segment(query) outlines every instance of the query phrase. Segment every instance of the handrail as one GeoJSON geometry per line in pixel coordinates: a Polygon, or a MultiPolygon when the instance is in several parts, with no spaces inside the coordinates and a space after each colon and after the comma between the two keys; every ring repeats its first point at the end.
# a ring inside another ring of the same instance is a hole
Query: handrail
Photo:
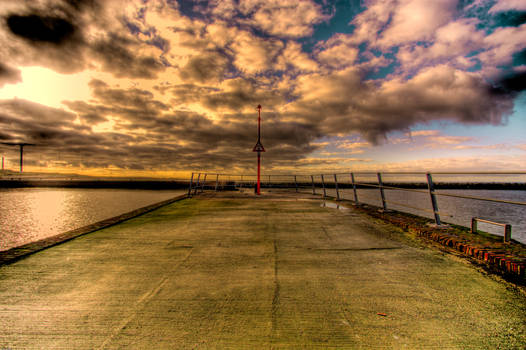
{"type": "MultiPolygon", "coordinates": [[[[526,206],[526,202],[511,201],[487,198],[482,197],[468,196],[451,194],[441,193],[436,190],[433,193],[438,196],[454,197],[458,198],[478,200],[485,201],[500,203],[512,204],[517,205],[526,206]]],[[[406,188],[389,186],[383,185],[382,187],[385,189],[388,189],[401,191],[414,192],[426,194],[428,193],[428,191],[415,189],[406,188]]],[[[355,184],[368,187],[380,188],[381,186],[379,185],[365,183],[355,182],[355,184]]]]}
{"type": "MultiPolygon", "coordinates": [[[[462,183],[461,179],[451,179],[451,182],[443,181],[433,181],[432,175],[481,175],[486,176],[515,175],[526,175],[526,171],[509,171],[491,172],[487,171],[445,172],[396,172],[383,172],[357,171],[359,172],[340,172],[313,174],[263,174],[262,177],[269,181],[263,181],[262,186],[281,186],[295,188],[297,193],[299,188],[312,187],[312,194],[316,195],[316,187],[321,185],[323,198],[327,197],[327,190],[335,191],[334,199],[341,200],[340,192],[344,188],[352,188],[355,204],[359,204],[357,190],[362,187],[377,188],[380,195],[383,209],[387,211],[390,204],[434,214],[434,218],[437,225],[441,225],[440,215],[452,216],[447,213],[441,212],[438,207],[437,197],[439,196],[506,204],[513,205],[526,206],[526,202],[450,193],[444,193],[442,189],[436,190],[436,184],[445,186],[472,185],[468,182],[462,183]],[[428,195],[431,200],[431,209],[416,206],[391,200],[385,190],[396,191],[404,191],[428,195]],[[402,175],[413,176],[415,179],[407,179],[389,180],[386,185],[382,180],[391,175],[402,175]],[[364,181],[356,181],[355,176],[371,176],[364,181]],[[426,179],[419,180],[420,175],[425,175],[426,179]],[[426,190],[417,188],[421,186],[427,186],[426,190]],[[342,175],[346,180],[340,181],[342,175]]],[[[231,174],[196,172],[197,177],[194,194],[202,192],[206,188],[216,190],[234,186],[242,186],[248,183],[253,183],[256,176],[255,174],[231,174]],[[206,184],[206,175],[215,178],[212,185],[206,184]],[[220,181],[226,185],[219,186],[220,181]]],[[[526,181],[517,182],[513,176],[513,182],[500,182],[505,185],[514,185],[518,183],[522,187],[526,181]]],[[[499,185],[499,182],[481,182],[489,186],[499,185]]],[[[191,193],[192,183],[188,192],[191,193]]]]}
{"type": "MultiPolygon", "coordinates": [[[[411,172],[403,171],[391,171],[381,172],[382,175],[424,175],[428,173],[436,175],[526,175],[526,170],[522,170],[520,171],[498,171],[492,172],[488,171],[470,172],[448,172],[436,171],[438,172],[420,171],[411,172]]],[[[307,177],[312,176],[331,175],[347,175],[352,172],[356,175],[371,175],[375,176],[379,172],[367,171],[350,171],[346,172],[341,172],[319,173],[314,174],[310,173],[305,174],[293,173],[287,173],[281,174],[277,173],[271,174],[261,174],[261,176],[302,176],[307,177]]],[[[238,173],[234,174],[230,173],[222,173],[202,171],[201,173],[206,173],[210,175],[231,176],[248,176],[257,177],[257,175],[252,173],[238,173]]],[[[194,171],[194,173],[199,173],[199,171],[194,171]]]]}
{"type": "Polygon", "coordinates": [[[484,219],[473,217],[471,221],[471,233],[477,233],[477,222],[482,222],[499,226],[504,227],[504,235],[503,239],[505,243],[510,241],[511,239],[511,225],[509,224],[499,223],[497,222],[484,219]]]}

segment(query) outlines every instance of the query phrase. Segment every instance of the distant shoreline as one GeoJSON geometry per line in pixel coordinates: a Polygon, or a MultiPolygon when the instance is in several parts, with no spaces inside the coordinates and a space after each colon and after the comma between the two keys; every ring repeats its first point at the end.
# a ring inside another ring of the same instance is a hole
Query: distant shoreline
{"type": "Polygon", "coordinates": [[[170,189],[187,189],[190,183],[182,181],[158,181],[154,180],[142,181],[132,180],[128,181],[116,180],[22,180],[14,179],[12,180],[0,180],[0,188],[27,188],[29,187],[42,188],[46,187],[51,188],[96,188],[119,189],[149,189],[153,190],[170,189]]]}
{"type": "MultiPolygon", "coordinates": [[[[12,179],[0,179],[0,188],[26,188],[30,187],[41,188],[95,188],[118,189],[144,189],[153,190],[176,189],[186,189],[189,185],[189,181],[179,180],[170,181],[166,180],[85,180],[64,180],[12,179]]],[[[434,184],[436,189],[476,189],[499,190],[526,190],[526,183],[500,183],[490,182],[486,183],[448,182],[434,184]]],[[[384,182],[384,187],[393,187],[415,189],[427,189],[427,184],[423,183],[405,183],[384,182]]],[[[266,183],[262,183],[262,187],[267,188],[294,188],[296,184],[284,182],[282,183],[271,183],[270,186],[266,183]]],[[[357,185],[358,189],[375,189],[378,184],[370,182],[371,186],[357,185]]],[[[340,189],[348,189],[353,187],[348,183],[337,183],[340,189]]],[[[313,183],[308,182],[297,184],[303,188],[310,188],[313,183]]],[[[334,188],[334,183],[326,183],[325,188],[334,188]]],[[[213,185],[214,181],[208,181],[206,187],[213,185]]],[[[322,187],[322,183],[315,183],[317,188],[322,187]]],[[[245,183],[245,187],[249,185],[245,183]]]]}

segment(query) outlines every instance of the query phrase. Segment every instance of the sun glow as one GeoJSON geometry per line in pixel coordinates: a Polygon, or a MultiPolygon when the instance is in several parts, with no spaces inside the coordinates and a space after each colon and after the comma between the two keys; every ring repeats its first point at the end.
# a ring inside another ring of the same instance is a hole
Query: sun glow
{"type": "Polygon", "coordinates": [[[6,84],[0,91],[0,99],[19,98],[39,103],[47,106],[59,108],[64,108],[61,102],[65,100],[87,100],[91,96],[88,84],[91,78],[91,71],[85,71],[73,74],[61,74],[46,68],[35,66],[29,67],[20,67],[23,81],[16,84],[6,84]]]}

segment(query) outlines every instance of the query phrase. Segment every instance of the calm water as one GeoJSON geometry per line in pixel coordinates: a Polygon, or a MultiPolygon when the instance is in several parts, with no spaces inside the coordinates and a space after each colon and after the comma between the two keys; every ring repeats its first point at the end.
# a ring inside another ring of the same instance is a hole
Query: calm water
{"type": "MultiPolygon", "coordinates": [[[[493,221],[512,225],[512,238],[526,244],[526,206],[515,205],[457,198],[437,196],[438,206],[442,221],[460,225],[470,227],[472,216],[493,221]]],[[[429,194],[394,190],[385,190],[386,199],[388,208],[434,219],[431,209],[431,202],[429,194]],[[421,209],[410,208],[415,207],[421,209]]],[[[460,195],[522,202],[526,202],[526,191],[508,190],[437,190],[436,193],[456,194],[460,195]]],[[[358,199],[362,202],[381,207],[382,205],[379,189],[358,189],[358,199]]],[[[504,228],[479,222],[478,229],[496,234],[503,235],[504,228]]],[[[352,190],[340,189],[340,195],[345,199],[354,199],[352,190]]],[[[327,189],[327,195],[335,196],[335,189],[327,189]]],[[[317,193],[322,193],[322,189],[317,189],[317,193]]]]}
{"type": "MultiPolygon", "coordinates": [[[[148,205],[183,194],[185,190],[155,190],[95,189],[71,189],[25,188],[23,189],[0,189],[0,250],[4,250],[86,225],[148,205]]],[[[470,227],[471,217],[478,217],[512,225],[512,238],[526,244],[526,207],[521,206],[445,197],[438,196],[438,204],[442,221],[470,227]]],[[[432,218],[430,199],[428,194],[401,191],[385,190],[389,208],[427,217],[432,218]],[[403,204],[422,209],[407,208],[401,205],[403,204]]],[[[526,202],[526,191],[476,190],[440,190],[439,193],[449,193],[480,197],[526,202]]],[[[372,189],[358,189],[358,197],[361,202],[381,206],[379,191],[372,189]]],[[[497,234],[503,235],[503,228],[479,223],[479,229],[497,234]]],[[[353,200],[353,191],[345,189],[340,191],[340,197],[353,200]]],[[[335,196],[335,190],[327,189],[327,195],[335,196]]],[[[317,193],[322,193],[322,189],[317,189],[317,193]]]]}
{"type": "Polygon", "coordinates": [[[0,250],[4,250],[80,227],[118,215],[145,206],[183,194],[185,190],[137,190],[115,189],[66,189],[44,188],[20,188],[18,189],[0,189],[0,250]]]}

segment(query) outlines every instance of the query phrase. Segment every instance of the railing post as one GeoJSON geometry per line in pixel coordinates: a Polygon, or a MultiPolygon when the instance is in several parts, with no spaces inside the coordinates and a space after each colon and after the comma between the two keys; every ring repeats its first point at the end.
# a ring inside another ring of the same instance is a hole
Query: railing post
{"type": "Polygon", "coordinates": [[[354,173],[350,173],[351,181],[353,187],[354,197],[354,201],[357,206],[359,203],[357,194],[357,190],[354,175],[354,173]]]}
{"type": "Polygon", "coordinates": [[[315,191],[314,177],[315,176],[311,175],[312,189],[312,194],[314,195],[316,194],[315,191]]]}
{"type": "Polygon", "coordinates": [[[194,174],[193,171],[191,175],[190,182],[188,192],[188,196],[191,196],[191,194],[193,179],[194,174]]]}
{"type": "Polygon", "coordinates": [[[323,189],[323,197],[325,200],[326,196],[326,192],[324,180],[324,176],[325,175],[321,174],[322,185],[323,189]]]}
{"type": "Polygon", "coordinates": [[[199,172],[198,176],[195,189],[194,190],[194,195],[198,194],[197,193],[200,181],[201,172],[200,174],[199,172]]]}
{"type": "Polygon", "coordinates": [[[216,174],[216,178],[215,189],[216,193],[218,190],[218,184],[219,174],[216,174]]]}
{"type": "Polygon", "coordinates": [[[471,233],[477,233],[477,218],[475,217],[474,216],[471,220],[471,233]]]}
{"type": "Polygon", "coordinates": [[[340,199],[337,180],[337,176],[338,175],[334,174],[335,187],[336,195],[337,200],[339,201],[340,199]]]}
{"type": "Polygon", "coordinates": [[[511,240],[511,224],[507,224],[505,225],[504,242],[510,242],[511,240]]]}
{"type": "Polygon", "coordinates": [[[294,180],[296,192],[297,194],[298,190],[297,177],[298,176],[294,175],[294,180]]]}
{"type": "Polygon", "coordinates": [[[271,175],[268,175],[268,186],[270,189],[271,185],[271,175]]]}
{"type": "Polygon", "coordinates": [[[206,183],[207,173],[206,174],[205,172],[204,177],[201,187],[201,192],[205,191],[204,190],[204,187],[206,183]]]}
{"type": "Polygon", "coordinates": [[[383,210],[387,211],[387,207],[385,195],[383,185],[381,174],[379,171],[377,174],[379,187],[380,191],[381,198],[382,202],[383,210]]]}
{"type": "MultiPolygon", "coordinates": [[[[429,192],[433,211],[436,225],[440,227],[441,223],[440,216],[438,210],[438,206],[435,193],[434,185],[431,174],[427,173],[426,175],[427,179],[429,192]]],[[[476,226],[476,220],[475,222],[475,228],[476,226]]],[[[472,224],[473,226],[473,222],[472,220],[472,224]]]]}

